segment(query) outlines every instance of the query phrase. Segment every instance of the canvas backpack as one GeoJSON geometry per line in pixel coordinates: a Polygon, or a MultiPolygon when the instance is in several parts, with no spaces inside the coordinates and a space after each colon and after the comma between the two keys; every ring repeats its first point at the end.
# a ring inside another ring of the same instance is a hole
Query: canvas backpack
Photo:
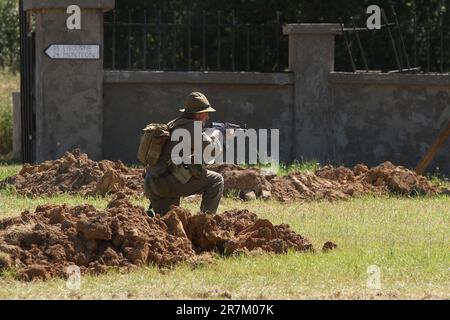
{"type": "Polygon", "coordinates": [[[170,130],[168,124],[159,124],[151,123],[146,126],[143,130],[137,155],[137,158],[142,164],[152,166],[156,165],[160,157],[163,148],[165,144],[170,137],[170,130]]]}

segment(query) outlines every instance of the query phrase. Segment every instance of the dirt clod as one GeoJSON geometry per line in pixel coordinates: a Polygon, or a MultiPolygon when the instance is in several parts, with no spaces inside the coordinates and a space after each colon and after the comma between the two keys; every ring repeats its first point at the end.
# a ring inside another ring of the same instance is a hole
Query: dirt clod
{"type": "Polygon", "coordinates": [[[41,280],[47,280],[50,278],[50,274],[48,272],[46,267],[42,265],[32,265],[23,269],[20,275],[21,279],[27,281],[40,279],[41,280]]]}
{"type": "Polygon", "coordinates": [[[64,205],[39,205],[34,212],[24,211],[20,218],[0,221],[0,269],[12,266],[15,260],[14,267],[20,279],[29,280],[40,279],[44,280],[54,277],[67,277],[66,268],[74,264],[79,266],[82,273],[102,273],[113,267],[121,271],[129,271],[140,265],[156,265],[160,267],[168,267],[183,261],[197,265],[209,259],[208,252],[216,252],[227,255],[243,252],[263,251],[277,254],[286,252],[290,249],[301,251],[313,251],[311,243],[306,239],[292,231],[287,225],[274,225],[268,220],[260,219],[257,215],[246,210],[229,211],[216,215],[198,214],[193,216],[188,210],[173,206],[171,211],[163,217],[149,218],[144,208],[132,205],[124,195],[120,193],[108,205],[105,210],[98,210],[88,204],[71,207],[64,205]]]}
{"type": "Polygon", "coordinates": [[[8,268],[12,266],[12,262],[10,256],[8,254],[0,252],[0,271],[1,271],[8,268]]]}
{"type": "Polygon", "coordinates": [[[330,241],[326,241],[328,242],[325,242],[322,248],[322,252],[324,252],[324,253],[337,248],[337,245],[334,243],[330,241]]]}

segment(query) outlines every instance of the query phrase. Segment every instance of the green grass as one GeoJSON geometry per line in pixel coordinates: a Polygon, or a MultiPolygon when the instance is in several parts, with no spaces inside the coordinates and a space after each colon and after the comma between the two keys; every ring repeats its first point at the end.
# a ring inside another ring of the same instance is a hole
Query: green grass
{"type": "Polygon", "coordinates": [[[22,166],[17,164],[15,165],[3,165],[0,161],[0,181],[3,180],[8,177],[16,174],[19,172],[22,166]]]}
{"type": "Polygon", "coordinates": [[[304,172],[308,171],[313,172],[320,168],[320,164],[316,161],[310,161],[300,162],[296,160],[290,164],[287,165],[282,163],[279,168],[278,175],[282,176],[287,175],[292,172],[304,172]]]}
{"type": "MultiPolygon", "coordinates": [[[[145,267],[128,274],[111,273],[99,276],[83,276],[81,289],[77,291],[68,290],[64,280],[58,279],[45,282],[28,283],[17,281],[8,272],[0,278],[0,299],[20,298],[43,299],[157,299],[178,298],[197,299],[201,298],[222,299],[280,299],[326,298],[347,299],[361,298],[366,299],[435,298],[450,299],[450,253],[449,249],[450,219],[450,197],[408,199],[387,197],[381,198],[366,197],[345,202],[320,202],[285,204],[269,201],[240,202],[232,199],[224,199],[221,204],[220,211],[237,208],[246,208],[275,223],[288,223],[297,232],[309,238],[319,252],[312,254],[290,252],[284,255],[240,256],[228,258],[214,257],[213,263],[195,268],[184,265],[168,270],[159,270],[153,267],[145,267]],[[367,289],[367,268],[374,264],[381,268],[381,290],[367,289]],[[339,249],[325,254],[320,252],[321,245],[328,239],[338,244],[339,249]]],[[[95,198],[84,198],[65,195],[49,198],[30,199],[16,195],[13,191],[1,190],[0,195],[0,218],[19,215],[22,210],[33,210],[37,205],[47,203],[66,203],[73,205],[88,202],[99,208],[104,208],[109,199],[95,198]]],[[[0,167],[0,174],[17,171],[17,167],[0,167]]],[[[184,203],[193,212],[198,211],[199,203],[184,203]]],[[[146,199],[135,199],[136,204],[147,205],[146,199]]]]}
{"type": "Polygon", "coordinates": [[[279,176],[285,176],[293,172],[307,172],[305,171],[314,172],[320,168],[320,164],[316,161],[309,161],[301,162],[296,160],[289,164],[281,163],[278,167],[272,166],[269,164],[261,164],[261,163],[254,165],[242,164],[241,166],[245,168],[254,167],[262,169],[270,170],[274,172],[279,176]]]}
{"type": "Polygon", "coordinates": [[[435,174],[429,175],[426,177],[434,184],[439,186],[444,187],[450,188],[450,179],[444,175],[437,173],[433,173],[435,174]]]}

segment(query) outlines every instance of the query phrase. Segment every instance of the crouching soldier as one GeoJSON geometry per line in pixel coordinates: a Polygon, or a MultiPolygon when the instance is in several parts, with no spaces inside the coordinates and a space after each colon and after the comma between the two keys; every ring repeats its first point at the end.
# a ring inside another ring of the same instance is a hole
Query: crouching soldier
{"type": "Polygon", "coordinates": [[[151,200],[149,214],[153,215],[152,208],[155,214],[163,215],[167,213],[171,205],[180,206],[180,197],[202,193],[201,212],[214,214],[217,210],[221,199],[224,187],[223,177],[218,173],[208,170],[204,166],[203,151],[207,148],[218,150],[222,150],[222,144],[219,138],[220,131],[216,130],[207,135],[201,128],[200,135],[194,135],[195,126],[203,128],[209,118],[208,114],[215,111],[202,93],[194,92],[187,96],[184,108],[181,110],[182,116],[171,121],[165,126],[171,138],[176,129],[185,129],[189,133],[190,141],[190,155],[183,155],[183,159],[189,158],[193,159],[196,151],[195,142],[201,147],[200,164],[175,164],[172,158],[172,151],[179,141],[172,141],[169,137],[162,148],[158,159],[154,165],[147,165],[144,184],[145,195],[151,200]],[[196,138],[201,141],[194,142],[196,138]]]}

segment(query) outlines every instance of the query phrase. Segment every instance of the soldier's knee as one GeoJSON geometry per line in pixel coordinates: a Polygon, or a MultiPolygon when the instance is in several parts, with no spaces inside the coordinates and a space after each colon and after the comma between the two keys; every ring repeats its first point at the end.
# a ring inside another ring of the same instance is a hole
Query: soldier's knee
{"type": "Polygon", "coordinates": [[[214,175],[214,179],[217,184],[221,184],[222,185],[224,184],[224,180],[222,175],[220,173],[216,173],[215,171],[214,175]]]}
{"type": "Polygon", "coordinates": [[[222,175],[216,172],[210,171],[209,170],[208,174],[211,180],[212,184],[212,186],[218,189],[219,190],[223,190],[224,186],[224,180],[222,175]]]}
{"type": "Polygon", "coordinates": [[[218,173],[217,174],[216,179],[215,177],[217,187],[219,192],[222,193],[224,189],[224,179],[222,175],[218,173]]]}

